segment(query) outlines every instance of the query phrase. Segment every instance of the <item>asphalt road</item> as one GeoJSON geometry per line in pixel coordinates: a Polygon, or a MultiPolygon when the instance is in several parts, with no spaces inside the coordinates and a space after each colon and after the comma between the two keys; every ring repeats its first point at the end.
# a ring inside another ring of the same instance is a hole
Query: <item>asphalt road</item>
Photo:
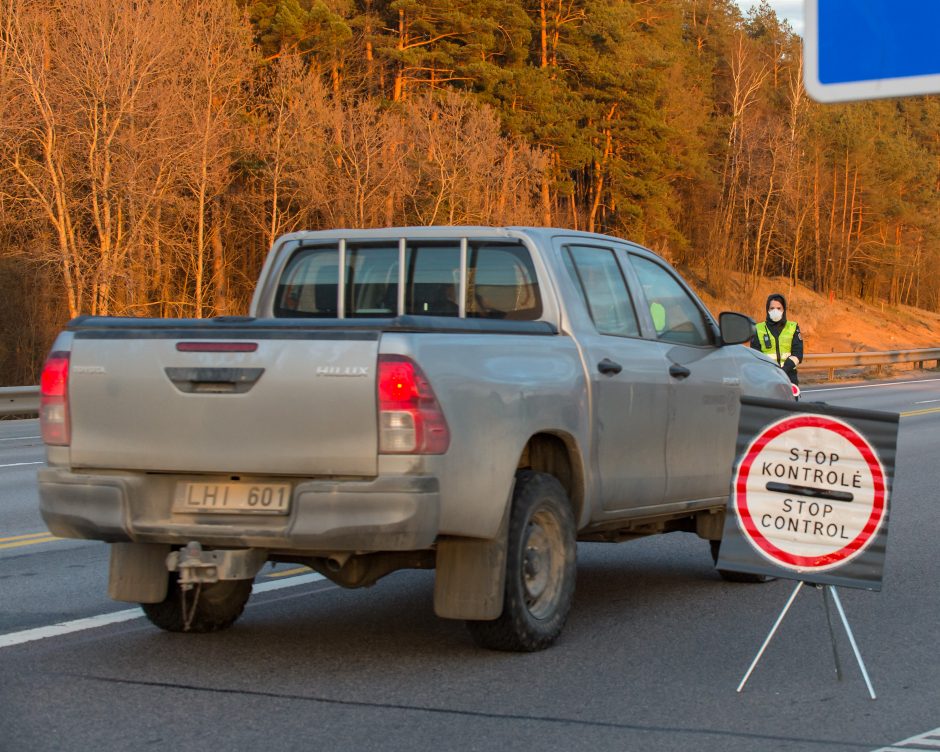
{"type": "Polygon", "coordinates": [[[150,626],[135,609],[106,598],[107,546],[99,543],[50,539],[36,510],[35,470],[43,460],[36,421],[0,421],[0,750],[116,750],[151,747],[302,750],[543,750],[873,750],[919,736],[899,749],[938,748],[924,733],[940,734],[940,659],[937,648],[940,589],[936,575],[938,451],[940,440],[940,378],[902,383],[804,390],[804,399],[902,413],[886,567],[881,593],[842,588],[839,593],[878,697],[871,701],[843,630],[835,623],[843,680],[837,682],[821,591],[804,587],[742,694],[735,690],[795,585],[787,579],[757,586],[724,583],[713,570],[706,543],[689,534],[671,534],[623,544],[580,544],[576,601],[564,633],[552,649],[531,655],[497,654],[476,649],[462,625],[433,615],[433,572],[398,572],[365,590],[345,590],[288,569],[262,572],[244,617],[226,633],[173,636],[150,626]],[[63,634],[34,639],[64,621],[63,634]]]}

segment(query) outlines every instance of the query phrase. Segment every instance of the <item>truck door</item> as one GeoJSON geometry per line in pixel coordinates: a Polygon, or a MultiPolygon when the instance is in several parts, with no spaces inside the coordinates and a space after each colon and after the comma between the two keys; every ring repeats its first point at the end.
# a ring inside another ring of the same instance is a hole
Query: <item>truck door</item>
{"type": "Polygon", "coordinates": [[[591,381],[592,404],[594,489],[605,512],[660,504],[665,490],[665,457],[666,423],[664,412],[669,386],[667,368],[661,348],[641,338],[635,308],[614,250],[600,245],[572,243],[561,248],[564,260],[584,307],[578,312],[583,320],[579,335],[591,381]]]}
{"type": "Polygon", "coordinates": [[[736,442],[739,411],[740,380],[733,348],[719,346],[714,326],[701,305],[670,269],[651,259],[630,253],[629,258],[638,278],[653,325],[658,347],[665,361],[669,380],[669,415],[666,442],[666,502],[678,502],[700,500],[728,495],[736,442]]]}

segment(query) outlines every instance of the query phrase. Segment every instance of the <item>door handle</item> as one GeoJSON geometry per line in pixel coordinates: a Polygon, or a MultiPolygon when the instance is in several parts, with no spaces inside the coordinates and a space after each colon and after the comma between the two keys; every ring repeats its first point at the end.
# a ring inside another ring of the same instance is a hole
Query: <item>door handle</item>
{"type": "Polygon", "coordinates": [[[607,375],[616,375],[622,371],[622,366],[619,364],[605,357],[603,360],[599,362],[597,366],[600,373],[607,375]]]}
{"type": "Polygon", "coordinates": [[[678,364],[672,363],[669,368],[669,375],[678,379],[683,379],[689,376],[692,372],[687,368],[678,364]]]}

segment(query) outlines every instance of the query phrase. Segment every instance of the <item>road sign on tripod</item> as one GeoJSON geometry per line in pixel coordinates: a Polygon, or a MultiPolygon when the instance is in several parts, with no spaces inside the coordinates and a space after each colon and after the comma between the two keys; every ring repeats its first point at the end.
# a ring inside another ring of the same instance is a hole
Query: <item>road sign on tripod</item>
{"type": "Polygon", "coordinates": [[[837,673],[842,678],[829,612],[829,598],[835,603],[872,699],[875,694],[838,595],[835,585],[880,590],[887,543],[889,501],[896,450],[898,415],[815,404],[742,397],[737,456],[717,566],[724,570],[800,580],[737,690],[741,691],[805,582],[822,587],[837,673]]]}

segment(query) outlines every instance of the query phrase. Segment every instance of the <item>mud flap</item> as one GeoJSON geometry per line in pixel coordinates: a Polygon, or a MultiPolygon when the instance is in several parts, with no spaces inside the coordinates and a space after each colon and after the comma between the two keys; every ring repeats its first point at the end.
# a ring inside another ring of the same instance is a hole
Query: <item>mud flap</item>
{"type": "Polygon", "coordinates": [[[441,618],[472,620],[492,620],[498,618],[502,612],[504,595],[509,514],[506,509],[496,538],[488,540],[466,539],[442,539],[437,546],[434,600],[435,613],[441,618]]]}
{"type": "Polygon", "coordinates": [[[699,537],[709,540],[721,540],[723,534],[725,515],[723,509],[719,510],[713,509],[696,514],[696,527],[695,531],[699,537]]]}
{"type": "Polygon", "coordinates": [[[167,544],[127,543],[111,543],[108,592],[111,599],[136,603],[159,603],[166,598],[168,581],[167,577],[166,558],[172,548],[167,544]]]}

